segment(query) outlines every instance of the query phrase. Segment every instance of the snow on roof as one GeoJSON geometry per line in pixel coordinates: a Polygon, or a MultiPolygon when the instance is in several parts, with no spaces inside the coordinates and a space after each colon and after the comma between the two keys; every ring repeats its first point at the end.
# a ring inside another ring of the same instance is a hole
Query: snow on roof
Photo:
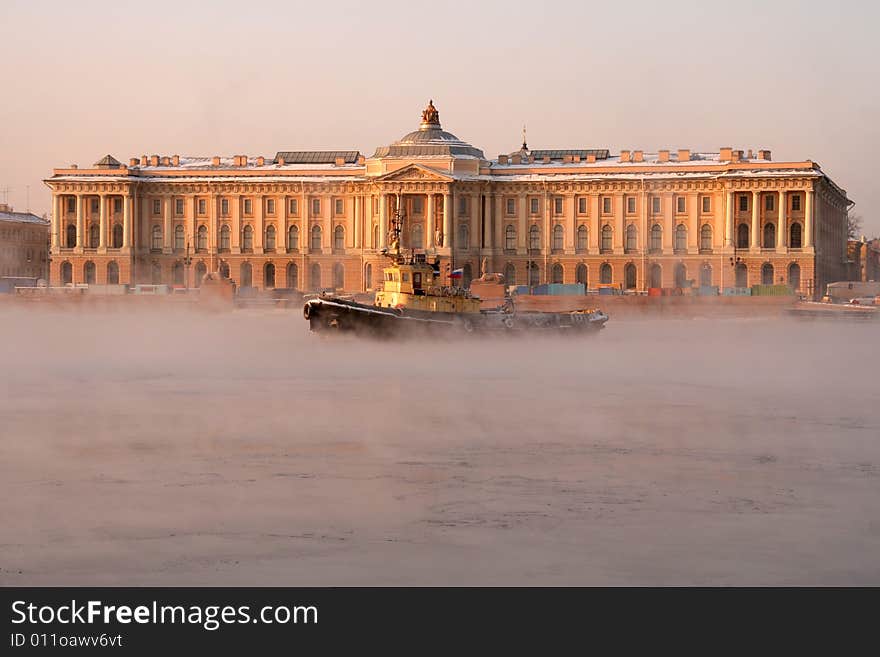
{"type": "Polygon", "coordinates": [[[31,213],[16,212],[9,210],[0,210],[0,221],[22,223],[36,224],[45,226],[49,225],[49,221],[31,213]]]}

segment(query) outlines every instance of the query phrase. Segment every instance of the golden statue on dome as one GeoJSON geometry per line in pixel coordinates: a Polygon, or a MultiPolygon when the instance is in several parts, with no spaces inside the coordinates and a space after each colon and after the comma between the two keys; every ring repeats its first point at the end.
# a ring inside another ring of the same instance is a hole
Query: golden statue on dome
{"type": "Polygon", "coordinates": [[[433,105],[433,101],[431,98],[427,107],[422,112],[422,126],[433,125],[439,125],[439,113],[433,105]]]}

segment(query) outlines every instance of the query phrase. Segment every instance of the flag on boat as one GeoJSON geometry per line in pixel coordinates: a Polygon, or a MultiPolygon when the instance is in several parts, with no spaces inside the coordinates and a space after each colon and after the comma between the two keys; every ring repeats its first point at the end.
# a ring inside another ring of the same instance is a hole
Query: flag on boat
{"type": "Polygon", "coordinates": [[[456,269],[451,272],[450,277],[453,278],[462,278],[463,276],[463,269],[459,268],[461,269],[456,269]]]}

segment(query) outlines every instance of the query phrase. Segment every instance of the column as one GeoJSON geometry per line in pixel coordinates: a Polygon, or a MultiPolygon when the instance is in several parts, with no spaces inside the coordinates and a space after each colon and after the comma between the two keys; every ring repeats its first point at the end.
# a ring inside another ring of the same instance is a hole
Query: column
{"type": "Polygon", "coordinates": [[[386,248],[388,244],[387,240],[388,226],[388,201],[387,194],[382,193],[380,197],[380,211],[379,234],[379,249],[386,248]]]}
{"type": "Polygon", "coordinates": [[[804,248],[813,248],[813,230],[814,226],[813,201],[814,191],[807,191],[805,194],[804,221],[804,248]]]}
{"type": "Polygon", "coordinates": [[[288,230],[287,221],[287,196],[282,196],[275,199],[276,207],[277,226],[276,237],[276,253],[286,253],[287,247],[287,234],[288,230]]]}
{"type": "Polygon", "coordinates": [[[172,221],[171,214],[172,196],[165,196],[163,199],[163,215],[164,219],[163,240],[163,249],[165,253],[170,253],[172,250],[172,221]]]}
{"type": "Polygon", "coordinates": [[[699,194],[696,192],[690,192],[687,199],[688,221],[688,234],[687,247],[689,253],[698,253],[699,247],[699,231],[700,227],[699,214],[699,194]]]}
{"type": "Polygon", "coordinates": [[[132,205],[132,198],[129,194],[123,197],[123,236],[122,247],[127,249],[131,247],[131,227],[132,205]]]}
{"type": "MultiPolygon", "coordinates": [[[[670,192],[663,192],[661,206],[662,214],[662,222],[663,228],[661,248],[663,253],[671,253],[673,249],[673,242],[675,219],[674,194],[670,192]]],[[[664,267],[664,278],[667,273],[664,267]]]]}
{"type": "Polygon", "coordinates": [[[480,202],[480,216],[482,217],[483,237],[483,248],[487,249],[491,249],[493,245],[493,236],[492,223],[493,215],[492,196],[488,194],[478,195],[480,202]]]}
{"type": "Polygon", "coordinates": [[[781,252],[785,250],[786,245],[787,227],[787,214],[786,195],[785,191],[781,190],[778,193],[777,229],[776,242],[777,250],[781,252]]]}
{"type": "MultiPolygon", "coordinates": [[[[241,218],[243,202],[240,196],[236,196],[229,199],[230,210],[231,214],[230,247],[231,253],[241,253],[243,230],[241,218]]],[[[218,219],[216,226],[211,229],[212,234],[219,235],[220,223],[218,219]]],[[[222,200],[218,198],[216,206],[217,212],[219,218],[222,205],[222,200]]]]}
{"type": "Polygon", "coordinates": [[[492,246],[499,252],[503,252],[506,247],[506,239],[504,227],[504,218],[505,214],[504,201],[502,194],[497,192],[492,195],[493,201],[492,212],[494,224],[494,242],[492,246]]]}
{"type": "Polygon", "coordinates": [[[751,231],[750,248],[755,249],[760,248],[760,207],[760,195],[758,191],[752,191],[752,216],[751,231]]]}
{"type": "Polygon", "coordinates": [[[426,206],[425,210],[426,214],[426,227],[425,244],[427,249],[433,248],[435,246],[434,241],[435,221],[434,210],[434,194],[429,192],[426,196],[426,206]]]}
{"type": "Polygon", "coordinates": [[[98,247],[102,250],[106,250],[106,239],[108,226],[107,209],[107,196],[102,193],[99,197],[99,224],[100,230],[98,247]]]}
{"type": "Polygon", "coordinates": [[[613,227],[614,227],[612,244],[614,253],[618,254],[623,252],[624,223],[625,197],[623,193],[618,192],[614,194],[613,203],[613,227]]]}
{"type": "Polygon", "coordinates": [[[83,208],[84,200],[83,195],[77,193],[76,198],[76,248],[81,249],[84,244],[84,223],[83,208]]]}
{"type": "Polygon", "coordinates": [[[444,194],[443,237],[443,243],[444,247],[451,247],[452,243],[452,230],[453,196],[448,192],[444,194]]]}
{"type": "Polygon", "coordinates": [[[56,194],[53,198],[53,221],[51,239],[51,246],[54,251],[60,247],[60,235],[62,224],[62,209],[63,205],[61,196],[56,194]]]}
{"type": "Polygon", "coordinates": [[[722,249],[726,246],[734,246],[736,243],[736,239],[734,221],[734,210],[735,196],[732,191],[728,191],[725,195],[726,202],[723,239],[721,246],[722,249]]]}
{"type": "MultiPolygon", "coordinates": [[[[208,238],[208,243],[207,245],[209,253],[212,253],[217,243],[217,237],[219,229],[219,219],[221,207],[221,196],[214,196],[212,204],[212,210],[209,217],[208,238]]],[[[237,244],[239,237],[239,233],[233,229],[232,236],[233,244],[237,244]]],[[[215,262],[212,257],[211,262],[215,262]]],[[[219,270],[219,265],[216,266],[219,270]]]]}
{"type": "Polygon", "coordinates": [[[575,202],[575,197],[573,193],[566,193],[564,201],[564,209],[563,216],[561,220],[564,228],[568,228],[565,232],[565,243],[564,245],[566,253],[573,254],[576,246],[577,224],[575,202]]]}
{"type": "Polygon", "coordinates": [[[520,193],[517,199],[517,206],[519,218],[519,225],[517,233],[518,239],[517,249],[523,254],[527,254],[528,243],[529,235],[528,237],[527,204],[527,198],[526,194],[520,193]]]}
{"type": "Polygon", "coordinates": [[[332,220],[335,209],[335,199],[331,196],[321,196],[321,205],[324,216],[322,231],[322,252],[327,253],[331,252],[333,245],[333,225],[332,220]]]}
{"type": "MultiPolygon", "coordinates": [[[[473,193],[469,195],[470,203],[471,223],[470,240],[469,247],[478,249],[482,246],[481,223],[481,195],[478,193],[473,193]]],[[[479,267],[476,267],[475,272],[479,270],[479,267]]]]}
{"type": "Polygon", "coordinates": [[[264,248],[265,222],[264,214],[265,210],[265,197],[260,193],[254,200],[254,221],[255,225],[254,234],[254,253],[263,253],[264,248]]]}
{"type": "Polygon", "coordinates": [[[588,232],[589,244],[589,251],[593,254],[598,254],[600,246],[600,235],[601,231],[600,226],[600,198],[598,194],[591,194],[589,197],[588,218],[589,228],[588,232]]]}

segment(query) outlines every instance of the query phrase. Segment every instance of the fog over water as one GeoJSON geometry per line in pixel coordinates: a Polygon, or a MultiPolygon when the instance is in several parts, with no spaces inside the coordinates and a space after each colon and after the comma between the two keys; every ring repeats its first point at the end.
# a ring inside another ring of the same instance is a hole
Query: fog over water
{"type": "Polygon", "coordinates": [[[612,320],[600,336],[570,339],[372,342],[311,336],[299,312],[271,310],[211,314],[177,311],[80,312],[0,306],[2,381],[0,405],[0,584],[40,585],[669,584],[880,584],[880,422],[876,359],[879,325],[765,320],[612,320]]]}

